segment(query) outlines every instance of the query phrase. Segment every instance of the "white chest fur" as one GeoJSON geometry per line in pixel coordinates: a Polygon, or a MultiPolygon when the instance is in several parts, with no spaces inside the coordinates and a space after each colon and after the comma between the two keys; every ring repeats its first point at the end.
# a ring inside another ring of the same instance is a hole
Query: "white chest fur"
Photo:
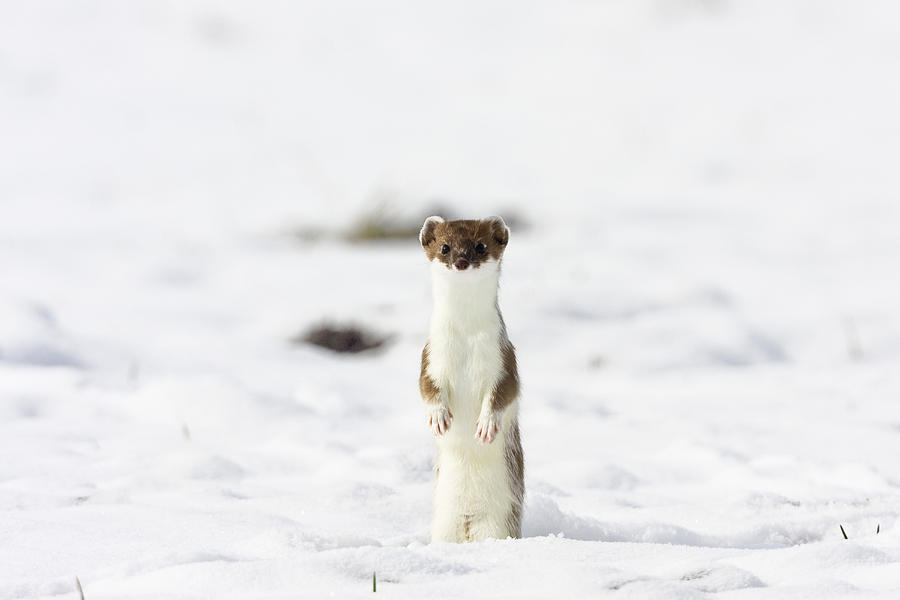
{"type": "Polygon", "coordinates": [[[511,487],[506,456],[506,434],[513,426],[516,410],[515,402],[506,409],[506,428],[493,443],[483,444],[475,438],[475,424],[494,387],[504,375],[503,346],[506,342],[506,335],[497,304],[498,263],[486,263],[473,273],[449,271],[441,263],[433,264],[434,306],[430,330],[428,374],[439,388],[453,415],[452,424],[447,432],[435,438],[438,448],[432,541],[457,542],[489,538],[502,538],[519,533],[509,526],[509,518],[517,498],[511,487]]]}
{"type": "MultiPolygon", "coordinates": [[[[428,374],[445,394],[454,418],[459,423],[475,423],[484,399],[503,375],[503,356],[501,348],[505,334],[497,305],[498,265],[489,263],[472,273],[449,272],[442,264],[436,264],[433,268],[434,306],[430,329],[428,374]]],[[[451,437],[464,432],[462,427],[451,428],[451,437]]]]}

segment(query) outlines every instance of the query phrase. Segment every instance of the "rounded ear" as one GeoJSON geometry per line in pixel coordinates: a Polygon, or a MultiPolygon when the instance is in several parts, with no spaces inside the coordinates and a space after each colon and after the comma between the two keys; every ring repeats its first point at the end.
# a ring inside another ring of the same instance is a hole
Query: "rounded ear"
{"type": "Polygon", "coordinates": [[[486,219],[491,225],[491,233],[494,239],[499,245],[504,246],[509,242],[509,230],[501,216],[491,216],[486,219]]]}
{"type": "Polygon", "coordinates": [[[419,235],[419,240],[423,247],[428,245],[435,239],[434,230],[438,223],[443,223],[444,219],[439,216],[430,216],[425,221],[419,235]]]}

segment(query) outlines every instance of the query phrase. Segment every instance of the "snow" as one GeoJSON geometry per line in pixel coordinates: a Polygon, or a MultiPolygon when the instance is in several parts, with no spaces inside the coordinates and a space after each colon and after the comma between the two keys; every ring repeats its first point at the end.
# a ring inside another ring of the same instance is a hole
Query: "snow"
{"type": "Polygon", "coordinates": [[[0,4],[0,572],[0,598],[77,598],[76,575],[88,599],[369,597],[373,571],[381,594],[394,597],[893,598],[900,590],[900,309],[900,212],[897,207],[900,130],[896,8],[892,3],[707,1],[568,3],[215,3],[28,2],[0,4]],[[523,539],[458,545],[428,544],[433,448],[417,392],[418,360],[430,313],[428,267],[415,239],[349,244],[338,235],[381,202],[401,219],[419,219],[439,204],[464,217],[503,214],[513,229],[501,276],[501,307],[520,362],[527,495],[523,539]],[[357,323],[391,339],[385,349],[341,356],[290,340],[320,322],[357,323]]]}

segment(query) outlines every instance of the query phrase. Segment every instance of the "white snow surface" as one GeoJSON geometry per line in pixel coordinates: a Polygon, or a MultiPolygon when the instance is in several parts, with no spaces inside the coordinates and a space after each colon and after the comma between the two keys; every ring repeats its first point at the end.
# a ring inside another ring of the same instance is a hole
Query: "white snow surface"
{"type": "Polygon", "coordinates": [[[373,571],[381,594],[398,598],[896,598],[900,592],[900,169],[899,9],[892,2],[686,0],[581,2],[123,2],[95,0],[0,3],[0,598],[78,599],[77,576],[87,599],[370,597],[373,571]],[[427,264],[416,239],[348,245],[335,234],[382,201],[401,218],[420,218],[436,203],[466,217],[502,213],[513,229],[503,268],[500,301],[524,382],[520,418],[528,472],[524,538],[460,545],[428,544],[433,445],[417,392],[419,352],[427,334],[430,299],[427,264]],[[383,350],[349,356],[290,341],[292,337],[323,321],[358,323],[391,339],[383,350]],[[325,231],[318,241],[294,237],[297,231],[325,231]]]}

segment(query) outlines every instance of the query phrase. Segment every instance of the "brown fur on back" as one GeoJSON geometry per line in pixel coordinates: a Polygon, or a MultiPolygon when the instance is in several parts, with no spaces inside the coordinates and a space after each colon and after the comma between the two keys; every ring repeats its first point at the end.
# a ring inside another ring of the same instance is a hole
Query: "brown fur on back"
{"type": "Polygon", "coordinates": [[[439,401],[439,397],[440,391],[433,380],[427,372],[429,362],[428,357],[429,346],[427,342],[422,352],[419,384],[420,394],[423,400],[427,403],[435,403],[439,401]]]}
{"type": "Polygon", "coordinates": [[[513,538],[521,538],[521,528],[522,508],[524,501],[524,456],[521,444],[518,420],[514,420],[508,434],[507,445],[505,449],[506,457],[507,472],[512,490],[516,500],[513,504],[511,512],[508,518],[509,527],[513,538]]]}

